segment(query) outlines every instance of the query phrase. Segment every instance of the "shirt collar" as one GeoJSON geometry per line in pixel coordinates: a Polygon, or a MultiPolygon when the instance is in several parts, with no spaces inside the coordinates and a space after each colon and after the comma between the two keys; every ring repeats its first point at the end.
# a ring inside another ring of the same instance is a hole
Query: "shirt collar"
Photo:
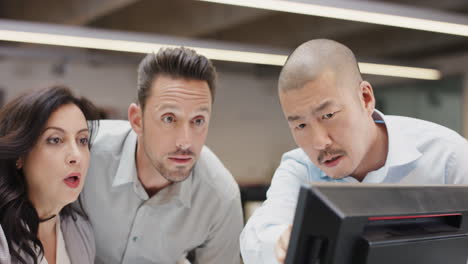
{"type": "Polygon", "coordinates": [[[176,184],[180,186],[178,190],[178,193],[174,193],[177,195],[177,199],[181,202],[183,206],[187,208],[191,208],[191,202],[193,183],[195,174],[194,172],[194,168],[187,179],[176,184]]]}
{"type": "Polygon", "coordinates": [[[135,182],[137,174],[136,165],[135,154],[137,141],[137,137],[136,133],[132,130],[127,136],[124,142],[123,148],[122,149],[118,167],[115,176],[112,186],[115,187],[129,183],[135,182]]]}
{"type": "MultiPolygon", "coordinates": [[[[136,134],[132,129],[125,140],[122,150],[120,160],[112,186],[115,187],[130,183],[134,183],[135,187],[134,190],[138,196],[144,200],[148,200],[148,197],[139,180],[137,174],[135,154],[137,143],[137,136],[136,134]]],[[[163,203],[171,200],[174,198],[181,202],[184,207],[191,208],[191,200],[194,176],[193,170],[188,178],[181,182],[172,184],[165,188],[155,195],[154,199],[150,199],[157,203],[163,203]]]]}
{"type": "Polygon", "coordinates": [[[191,173],[187,179],[181,182],[171,184],[158,192],[157,194],[150,198],[146,195],[144,200],[148,200],[148,205],[157,206],[169,203],[176,202],[187,208],[191,208],[191,199],[192,189],[193,173],[191,173]]]}
{"type": "Polygon", "coordinates": [[[388,149],[387,158],[384,166],[391,167],[405,165],[414,161],[422,155],[417,148],[416,144],[407,137],[403,132],[400,127],[398,127],[385,117],[385,115],[376,109],[373,114],[374,121],[383,120],[385,124],[387,130],[388,140],[388,149]]]}

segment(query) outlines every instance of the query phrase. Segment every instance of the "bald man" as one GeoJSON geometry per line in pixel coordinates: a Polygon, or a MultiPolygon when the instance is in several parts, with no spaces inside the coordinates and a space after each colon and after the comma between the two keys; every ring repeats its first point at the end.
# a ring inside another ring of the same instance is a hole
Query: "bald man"
{"type": "Polygon", "coordinates": [[[468,183],[468,141],[452,130],[430,122],[399,116],[387,116],[375,109],[375,100],[371,84],[362,79],[354,54],[346,46],[331,40],[320,39],[307,42],[298,47],[289,57],[281,72],[279,79],[279,96],[282,108],[298,148],[284,154],[280,165],[274,175],[264,203],[249,220],[241,235],[241,251],[245,264],[284,263],[300,187],[316,182],[439,184],[457,184],[468,183]]]}

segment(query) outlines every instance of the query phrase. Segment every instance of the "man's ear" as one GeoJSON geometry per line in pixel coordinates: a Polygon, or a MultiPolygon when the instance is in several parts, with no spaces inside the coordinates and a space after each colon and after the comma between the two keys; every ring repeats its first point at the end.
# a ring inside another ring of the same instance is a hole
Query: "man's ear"
{"type": "Polygon", "coordinates": [[[375,107],[375,98],[373,93],[373,89],[370,83],[366,81],[362,81],[360,84],[360,96],[361,102],[366,112],[368,112],[371,116],[374,111],[375,107]]]}
{"type": "Polygon", "coordinates": [[[142,110],[140,106],[134,103],[131,103],[128,109],[128,119],[133,129],[137,135],[141,135],[143,131],[143,114],[142,110]]]}

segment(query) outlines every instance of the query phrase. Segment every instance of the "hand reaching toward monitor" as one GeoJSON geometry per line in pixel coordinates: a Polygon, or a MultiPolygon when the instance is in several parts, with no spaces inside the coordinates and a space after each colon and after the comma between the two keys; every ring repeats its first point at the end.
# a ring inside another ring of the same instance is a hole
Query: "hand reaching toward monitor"
{"type": "Polygon", "coordinates": [[[283,264],[285,260],[288,247],[291,233],[292,229],[292,225],[289,225],[287,229],[282,233],[278,240],[276,244],[275,250],[275,254],[278,261],[283,264]]]}

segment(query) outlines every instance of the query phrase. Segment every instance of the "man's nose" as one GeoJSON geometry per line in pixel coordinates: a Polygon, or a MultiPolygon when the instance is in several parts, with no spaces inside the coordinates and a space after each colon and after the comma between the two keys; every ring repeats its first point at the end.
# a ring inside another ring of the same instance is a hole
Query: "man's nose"
{"type": "Polygon", "coordinates": [[[184,125],[186,126],[181,127],[178,132],[176,142],[176,147],[180,149],[185,150],[189,149],[191,147],[192,139],[190,127],[188,125],[184,125]]]}
{"type": "Polygon", "coordinates": [[[324,127],[320,126],[316,126],[312,128],[311,135],[311,143],[313,148],[317,150],[323,150],[330,146],[332,143],[332,141],[327,130],[324,127]]]}

